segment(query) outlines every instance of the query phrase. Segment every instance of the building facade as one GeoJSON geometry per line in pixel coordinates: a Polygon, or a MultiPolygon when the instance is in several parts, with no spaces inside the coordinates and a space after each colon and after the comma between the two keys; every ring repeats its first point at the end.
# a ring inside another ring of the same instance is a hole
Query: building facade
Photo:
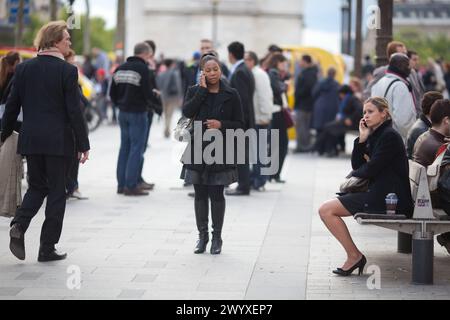
{"type": "Polygon", "coordinates": [[[221,58],[225,60],[228,44],[234,41],[239,41],[245,44],[247,49],[255,51],[260,54],[264,54],[270,44],[287,45],[300,45],[302,40],[304,0],[283,0],[281,5],[279,0],[145,0],[141,1],[127,1],[126,8],[126,54],[131,55],[135,43],[148,39],[152,39],[157,43],[159,53],[163,52],[166,57],[189,59],[193,52],[199,49],[201,38],[213,39],[215,33],[217,36],[217,42],[216,46],[221,58]],[[216,20],[213,3],[217,5],[216,20]],[[216,29],[213,21],[217,21],[216,29]]]}

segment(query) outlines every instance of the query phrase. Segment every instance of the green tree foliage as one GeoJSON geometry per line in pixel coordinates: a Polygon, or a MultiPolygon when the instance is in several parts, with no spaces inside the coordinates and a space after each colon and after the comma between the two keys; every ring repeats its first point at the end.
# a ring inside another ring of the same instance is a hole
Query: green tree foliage
{"type": "MultiPolygon", "coordinates": [[[[114,43],[115,29],[109,30],[106,29],[106,21],[102,18],[98,17],[94,17],[90,20],[92,25],[90,26],[91,32],[90,36],[91,40],[91,46],[100,48],[108,52],[113,50],[114,43]]],[[[81,16],[81,29],[77,30],[78,29],[73,30],[72,36],[73,48],[78,54],[83,54],[83,29],[85,18],[85,16],[81,16]]]]}
{"type": "Polygon", "coordinates": [[[426,63],[425,59],[430,58],[434,58],[434,59],[443,57],[445,61],[450,61],[450,51],[447,49],[450,48],[450,38],[446,34],[442,34],[429,35],[416,29],[409,29],[405,30],[400,30],[395,36],[396,40],[404,42],[409,49],[413,50],[418,52],[422,59],[422,63],[426,63]]]}

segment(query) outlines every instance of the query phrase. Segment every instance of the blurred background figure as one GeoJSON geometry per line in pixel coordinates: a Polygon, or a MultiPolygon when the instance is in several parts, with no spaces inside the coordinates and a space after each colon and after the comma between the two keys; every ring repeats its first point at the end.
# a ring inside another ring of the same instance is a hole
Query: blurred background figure
{"type": "MultiPolygon", "coordinates": [[[[21,61],[19,53],[14,51],[10,51],[6,55],[0,59],[0,123],[3,116],[5,105],[8,97],[11,91],[12,85],[12,79],[13,79],[16,67],[21,61]]],[[[20,132],[20,130],[23,118],[21,113],[19,116],[14,129],[16,132],[20,132]]],[[[0,129],[1,131],[1,124],[0,129]]]]}
{"type": "Polygon", "coordinates": [[[183,100],[183,89],[181,76],[180,72],[177,67],[176,61],[171,59],[167,59],[163,62],[167,69],[156,77],[157,86],[161,93],[161,99],[162,99],[165,122],[164,134],[165,138],[170,138],[171,132],[172,127],[171,126],[173,114],[175,110],[181,107],[183,100]]]}
{"type": "Polygon", "coordinates": [[[315,100],[314,106],[313,117],[313,127],[317,132],[317,137],[321,134],[326,124],[334,120],[338,111],[339,105],[339,95],[338,93],[340,86],[335,79],[336,75],[336,69],[330,68],[327,73],[327,78],[324,79],[317,84],[313,92],[313,96],[315,100]]]}

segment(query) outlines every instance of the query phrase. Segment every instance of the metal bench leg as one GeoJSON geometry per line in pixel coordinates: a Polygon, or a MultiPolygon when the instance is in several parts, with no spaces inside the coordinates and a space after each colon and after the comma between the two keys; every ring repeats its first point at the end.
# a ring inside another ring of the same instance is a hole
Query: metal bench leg
{"type": "Polygon", "coordinates": [[[412,265],[412,280],[413,284],[426,285],[433,285],[434,242],[434,232],[415,232],[413,235],[412,265]]]}
{"type": "Polygon", "coordinates": [[[412,235],[399,232],[398,235],[398,253],[405,254],[411,254],[412,252],[412,235]]]}

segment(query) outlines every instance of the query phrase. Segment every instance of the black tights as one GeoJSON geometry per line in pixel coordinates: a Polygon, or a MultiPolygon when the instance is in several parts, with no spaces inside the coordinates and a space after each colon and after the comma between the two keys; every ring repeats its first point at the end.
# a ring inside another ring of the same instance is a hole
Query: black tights
{"type": "Polygon", "coordinates": [[[215,238],[220,239],[224,220],[225,211],[225,207],[224,186],[216,186],[194,185],[195,193],[195,210],[197,227],[201,238],[205,239],[208,235],[209,201],[211,198],[211,212],[213,232],[213,239],[215,238]]]}

